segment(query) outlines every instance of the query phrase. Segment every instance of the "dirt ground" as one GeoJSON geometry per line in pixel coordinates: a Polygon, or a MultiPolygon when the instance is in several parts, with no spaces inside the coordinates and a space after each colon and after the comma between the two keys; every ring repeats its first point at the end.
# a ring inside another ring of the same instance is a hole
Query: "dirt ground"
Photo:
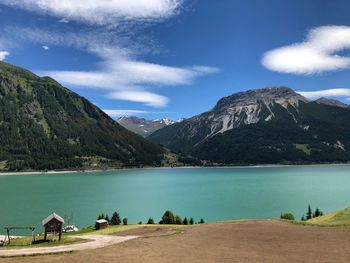
{"type": "Polygon", "coordinates": [[[0,259],[0,263],[27,262],[108,262],[205,262],[328,262],[350,262],[350,228],[333,228],[301,226],[275,221],[249,221],[236,223],[217,223],[191,226],[181,230],[177,229],[155,227],[138,229],[127,231],[122,235],[137,235],[143,237],[100,249],[81,251],[65,254],[15,258],[6,258],[0,259]]]}

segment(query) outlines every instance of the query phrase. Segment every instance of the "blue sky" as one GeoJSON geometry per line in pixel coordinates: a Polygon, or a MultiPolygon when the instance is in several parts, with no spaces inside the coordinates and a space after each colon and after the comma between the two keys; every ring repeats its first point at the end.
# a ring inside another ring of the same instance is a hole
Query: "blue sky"
{"type": "Polygon", "coordinates": [[[152,119],[166,117],[172,118],[189,117],[210,109],[222,97],[239,91],[270,86],[287,86],[302,92],[311,99],[326,95],[350,103],[349,76],[350,58],[348,58],[350,45],[350,2],[337,0],[332,1],[322,0],[251,0],[247,1],[235,0],[133,0],[26,0],[0,0],[0,59],[29,69],[40,75],[50,75],[67,87],[85,97],[115,117],[126,113],[152,119]]]}

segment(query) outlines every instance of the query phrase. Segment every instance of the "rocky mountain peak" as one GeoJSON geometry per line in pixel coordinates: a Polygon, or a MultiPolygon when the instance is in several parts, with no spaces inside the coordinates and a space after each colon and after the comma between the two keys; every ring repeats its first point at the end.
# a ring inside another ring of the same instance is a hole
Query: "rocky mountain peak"
{"type": "Polygon", "coordinates": [[[236,93],[232,95],[225,97],[218,101],[217,105],[214,107],[217,109],[230,106],[246,106],[262,102],[266,104],[276,103],[280,104],[285,107],[289,104],[294,105],[292,106],[298,105],[299,101],[307,102],[308,100],[304,97],[287,87],[269,87],[267,88],[257,89],[236,93]]]}

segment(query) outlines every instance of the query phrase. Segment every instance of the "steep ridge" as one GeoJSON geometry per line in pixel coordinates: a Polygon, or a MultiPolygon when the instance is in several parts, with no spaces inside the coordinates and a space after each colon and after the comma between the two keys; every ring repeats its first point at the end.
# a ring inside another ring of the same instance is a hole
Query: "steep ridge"
{"type": "Polygon", "coordinates": [[[160,147],[130,132],[118,124],[102,111],[84,98],[65,88],[49,77],[39,77],[24,69],[0,62],[0,170],[47,169],[61,169],[85,167],[125,166],[146,165],[155,165],[160,164],[164,150],[160,147]]]}

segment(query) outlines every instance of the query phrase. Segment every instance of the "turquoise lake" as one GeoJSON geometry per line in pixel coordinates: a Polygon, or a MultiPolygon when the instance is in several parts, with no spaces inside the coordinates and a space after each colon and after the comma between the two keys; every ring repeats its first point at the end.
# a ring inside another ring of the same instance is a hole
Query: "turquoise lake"
{"type": "Polygon", "coordinates": [[[319,166],[261,167],[253,168],[195,168],[137,169],[101,172],[0,176],[0,191],[1,195],[0,212],[0,233],[3,233],[3,226],[13,225],[26,226],[33,225],[39,227],[37,232],[42,231],[41,220],[53,212],[71,218],[78,227],[93,225],[98,214],[103,212],[111,215],[116,209],[122,217],[127,217],[130,223],[146,222],[149,217],[153,217],[157,222],[165,210],[169,209],[182,216],[193,217],[197,222],[201,217],[208,221],[219,221],[233,219],[255,219],[278,218],[281,212],[291,212],[299,219],[306,210],[309,203],[314,208],[319,207],[324,213],[350,206],[350,165],[321,165],[319,166]]]}

